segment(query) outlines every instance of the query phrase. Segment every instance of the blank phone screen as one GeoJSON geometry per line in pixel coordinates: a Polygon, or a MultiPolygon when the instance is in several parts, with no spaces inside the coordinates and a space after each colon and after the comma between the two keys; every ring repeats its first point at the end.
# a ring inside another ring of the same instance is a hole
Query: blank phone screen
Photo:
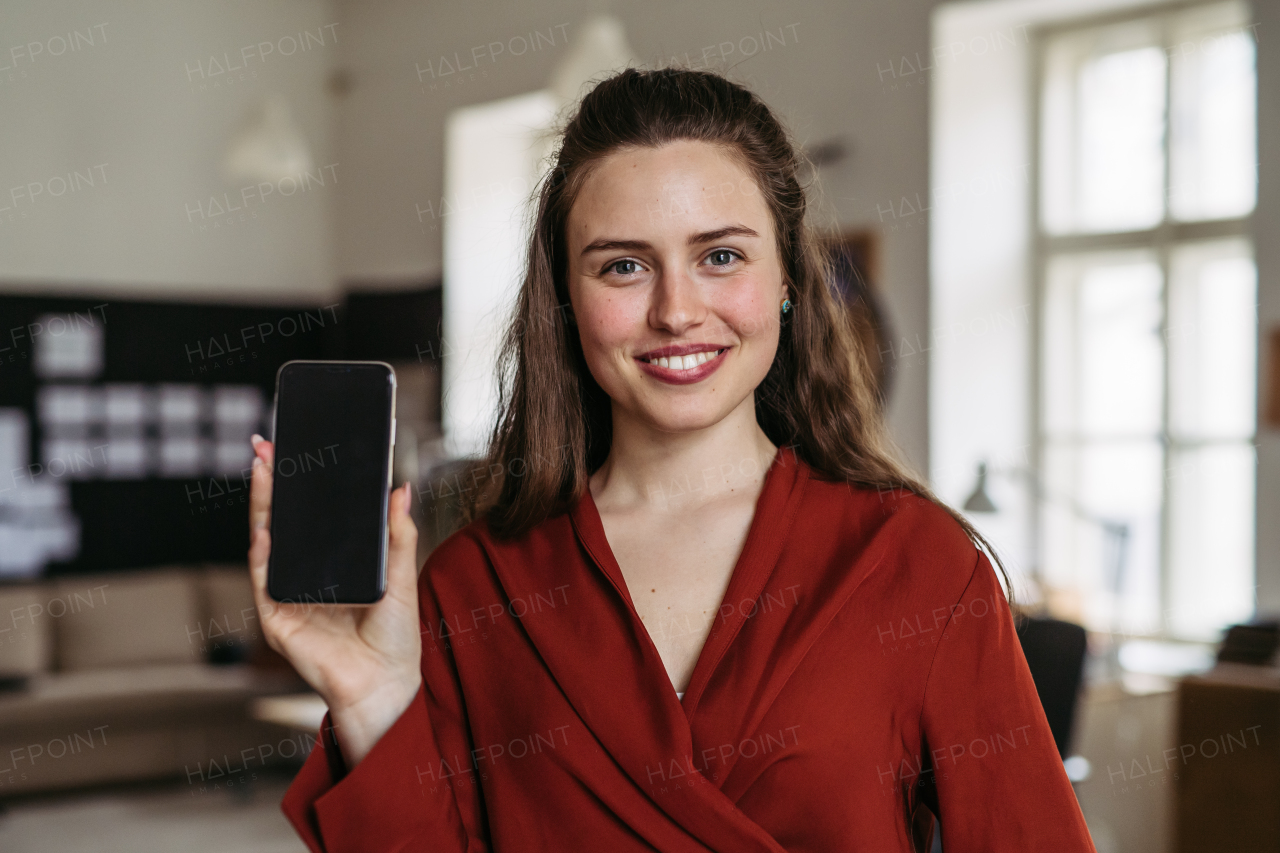
{"type": "Polygon", "coordinates": [[[270,558],[268,584],[270,596],[279,601],[342,603],[372,603],[381,597],[385,584],[385,541],[395,377],[387,364],[336,362],[303,362],[283,365],[277,383],[270,558]]]}

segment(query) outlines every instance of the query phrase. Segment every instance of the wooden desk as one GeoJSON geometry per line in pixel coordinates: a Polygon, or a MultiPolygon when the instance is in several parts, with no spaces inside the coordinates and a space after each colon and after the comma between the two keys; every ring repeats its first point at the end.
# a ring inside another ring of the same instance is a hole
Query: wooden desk
{"type": "Polygon", "coordinates": [[[1249,851],[1253,853],[1280,853],[1280,668],[1220,663],[1210,672],[1184,678],[1179,684],[1176,755],[1167,750],[1164,759],[1176,773],[1175,844],[1176,853],[1219,853],[1223,851],[1249,851]]]}

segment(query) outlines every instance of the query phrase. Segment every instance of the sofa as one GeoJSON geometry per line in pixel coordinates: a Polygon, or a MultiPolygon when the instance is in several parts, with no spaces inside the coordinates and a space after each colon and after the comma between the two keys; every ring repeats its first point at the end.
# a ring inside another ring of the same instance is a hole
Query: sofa
{"type": "Polygon", "coordinates": [[[178,778],[190,785],[193,795],[246,782],[271,765],[300,762],[315,738],[254,717],[248,710],[257,698],[302,692],[306,685],[263,645],[245,565],[201,565],[54,578],[32,583],[0,586],[0,800],[38,792],[147,779],[178,778]]]}

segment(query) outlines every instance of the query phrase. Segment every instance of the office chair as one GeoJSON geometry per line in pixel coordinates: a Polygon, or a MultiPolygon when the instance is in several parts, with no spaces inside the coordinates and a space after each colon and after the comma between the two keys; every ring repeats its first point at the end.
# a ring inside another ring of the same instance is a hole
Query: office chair
{"type": "Polygon", "coordinates": [[[1086,630],[1081,626],[1055,619],[1039,617],[1023,617],[1018,620],[1017,633],[1057,748],[1062,758],[1067,758],[1083,672],[1086,650],[1086,630]]]}

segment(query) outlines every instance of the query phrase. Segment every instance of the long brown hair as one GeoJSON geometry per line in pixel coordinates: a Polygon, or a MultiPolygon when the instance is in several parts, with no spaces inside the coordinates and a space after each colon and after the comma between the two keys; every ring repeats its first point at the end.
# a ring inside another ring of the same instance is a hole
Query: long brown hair
{"type": "Polygon", "coordinates": [[[580,499],[590,476],[608,457],[612,436],[610,400],[589,372],[569,307],[565,226],[569,212],[592,168],[608,155],[624,147],[655,147],[674,140],[699,140],[725,147],[752,173],[771,212],[782,270],[794,307],[782,325],[773,365],[754,393],[757,421],[772,443],[789,447],[821,477],[885,491],[902,488],[940,504],[997,564],[1012,598],[1008,574],[987,542],[961,514],[942,503],[898,461],[886,436],[866,351],[855,343],[842,302],[833,294],[831,261],[806,223],[806,189],[797,178],[804,161],[771,110],[750,91],[712,72],[666,68],[658,70],[627,69],[595,85],[565,126],[555,162],[539,186],[525,277],[498,359],[499,417],[491,436],[485,470],[494,474],[464,499],[464,519],[487,515],[491,531],[499,538],[517,537],[545,519],[568,510],[580,499]]]}

